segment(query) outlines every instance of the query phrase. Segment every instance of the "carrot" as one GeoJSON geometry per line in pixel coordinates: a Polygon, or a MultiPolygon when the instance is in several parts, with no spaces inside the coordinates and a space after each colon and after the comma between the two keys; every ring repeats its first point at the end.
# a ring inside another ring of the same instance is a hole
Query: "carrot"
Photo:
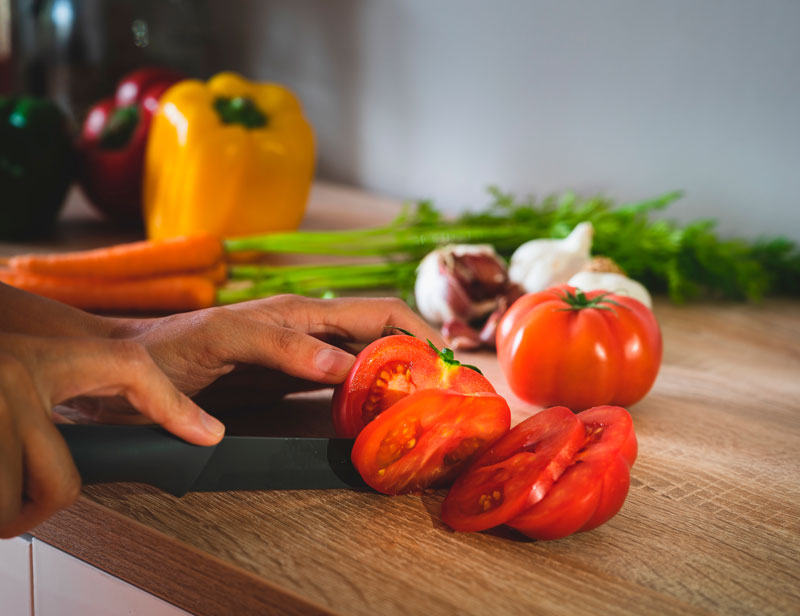
{"type": "Polygon", "coordinates": [[[184,272],[185,275],[197,275],[208,279],[214,283],[220,285],[228,279],[228,265],[223,261],[221,261],[211,267],[184,272]]]}
{"type": "Polygon", "coordinates": [[[209,278],[197,275],[179,275],[130,280],[102,280],[95,278],[50,276],[10,270],[0,270],[0,282],[83,309],[107,312],[146,312],[161,313],[186,311],[213,306],[216,300],[216,287],[209,278]]]}
{"type": "Polygon", "coordinates": [[[179,273],[213,267],[223,260],[223,247],[219,238],[209,235],[195,235],[173,238],[161,241],[142,241],[77,252],[20,255],[8,259],[9,269],[53,276],[72,276],[113,279],[128,278],[142,278],[179,273]]]}

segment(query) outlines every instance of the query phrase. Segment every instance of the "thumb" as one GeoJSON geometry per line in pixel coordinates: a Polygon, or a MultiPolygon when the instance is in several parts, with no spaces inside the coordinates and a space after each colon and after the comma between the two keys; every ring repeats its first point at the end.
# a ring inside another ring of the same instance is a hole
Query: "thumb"
{"type": "Polygon", "coordinates": [[[224,424],[202,410],[187,397],[179,392],[155,363],[142,345],[128,340],[74,339],[59,342],[49,341],[45,353],[38,358],[39,389],[44,393],[50,408],[75,396],[122,396],[141,413],[177,436],[197,445],[214,445],[221,439],[224,433],[224,424]]]}

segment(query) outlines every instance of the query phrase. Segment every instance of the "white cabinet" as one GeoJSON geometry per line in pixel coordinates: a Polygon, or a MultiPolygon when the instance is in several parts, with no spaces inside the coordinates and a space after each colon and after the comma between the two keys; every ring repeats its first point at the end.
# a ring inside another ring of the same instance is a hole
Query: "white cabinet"
{"type": "Polygon", "coordinates": [[[25,536],[0,541],[0,616],[192,616],[185,611],[39,540],[25,536]]]}
{"type": "Polygon", "coordinates": [[[189,613],[43,542],[34,538],[32,543],[34,616],[187,616],[189,613]]]}
{"type": "Polygon", "coordinates": [[[26,536],[0,540],[0,612],[5,616],[32,616],[32,584],[31,573],[32,569],[31,556],[31,539],[26,536]]]}

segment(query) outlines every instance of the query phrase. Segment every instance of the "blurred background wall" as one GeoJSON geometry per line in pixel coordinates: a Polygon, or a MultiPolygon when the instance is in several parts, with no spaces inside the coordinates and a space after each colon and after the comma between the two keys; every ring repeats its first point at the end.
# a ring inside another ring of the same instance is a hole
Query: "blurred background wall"
{"type": "Polygon", "coordinates": [[[299,92],[318,130],[321,175],[399,197],[430,197],[447,210],[485,203],[485,187],[492,183],[520,194],[540,194],[572,188],[582,193],[603,192],[618,200],[638,199],[678,187],[688,196],[670,208],[670,216],[686,219],[716,217],[723,233],[753,236],[764,233],[784,233],[800,240],[800,3],[796,0],[562,0],[339,0],[331,3],[305,0],[232,1],[212,3],[213,20],[222,39],[219,58],[252,76],[289,83],[299,92]]]}
{"type": "MultiPolygon", "coordinates": [[[[72,5],[95,16],[94,32],[119,24],[117,34],[105,36],[120,69],[142,58],[163,57],[203,77],[220,69],[236,69],[251,78],[280,81],[297,90],[316,128],[319,152],[318,176],[401,198],[430,198],[447,211],[484,205],[489,183],[524,196],[573,189],[583,194],[603,193],[619,201],[644,198],[675,188],[686,190],[686,198],[671,207],[667,215],[678,219],[717,218],[725,235],[783,234],[800,240],[800,3],[796,0],[559,0],[234,0],[201,2],[197,0],[75,0],[72,5]],[[142,16],[150,45],[135,43],[130,23],[142,16]]],[[[102,73],[110,81],[115,70],[102,73]]]]}

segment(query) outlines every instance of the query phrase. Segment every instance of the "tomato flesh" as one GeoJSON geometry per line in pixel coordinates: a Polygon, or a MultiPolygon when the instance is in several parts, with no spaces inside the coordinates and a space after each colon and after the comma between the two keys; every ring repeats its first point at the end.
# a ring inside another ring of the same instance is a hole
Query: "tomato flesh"
{"type": "Polygon", "coordinates": [[[448,485],[472,459],[479,455],[510,428],[510,410],[505,400],[497,394],[486,392],[467,394],[443,389],[424,389],[410,394],[383,412],[363,428],[356,438],[351,457],[354,465],[369,486],[382,493],[397,494],[448,485]]]}
{"type": "Polygon", "coordinates": [[[446,389],[467,393],[482,392],[496,393],[490,382],[477,371],[462,365],[445,361],[436,350],[420,339],[407,335],[393,335],[376,340],[359,353],[354,364],[343,383],[335,389],[332,406],[332,417],[336,434],[344,437],[355,438],[363,428],[383,412],[407,396],[417,391],[431,388],[446,389]]]}
{"type": "Polygon", "coordinates": [[[585,441],[585,425],[566,407],[552,407],[534,415],[519,424],[492,446],[454,483],[442,506],[442,520],[455,530],[462,531],[484,530],[505,522],[542,499],[585,441]]]}
{"type": "Polygon", "coordinates": [[[541,501],[506,522],[510,526],[533,538],[540,539],[558,539],[574,533],[593,529],[607,521],[619,511],[627,495],[630,482],[630,469],[637,456],[637,443],[630,414],[620,407],[604,406],[590,409],[576,415],[585,428],[584,444],[575,455],[571,464],[557,480],[541,501]]]}
{"type": "Polygon", "coordinates": [[[373,420],[376,416],[403,398],[416,390],[416,386],[411,377],[410,367],[408,363],[396,361],[385,365],[378,371],[378,375],[370,387],[365,401],[362,406],[361,413],[363,423],[366,424],[373,420]]]}

